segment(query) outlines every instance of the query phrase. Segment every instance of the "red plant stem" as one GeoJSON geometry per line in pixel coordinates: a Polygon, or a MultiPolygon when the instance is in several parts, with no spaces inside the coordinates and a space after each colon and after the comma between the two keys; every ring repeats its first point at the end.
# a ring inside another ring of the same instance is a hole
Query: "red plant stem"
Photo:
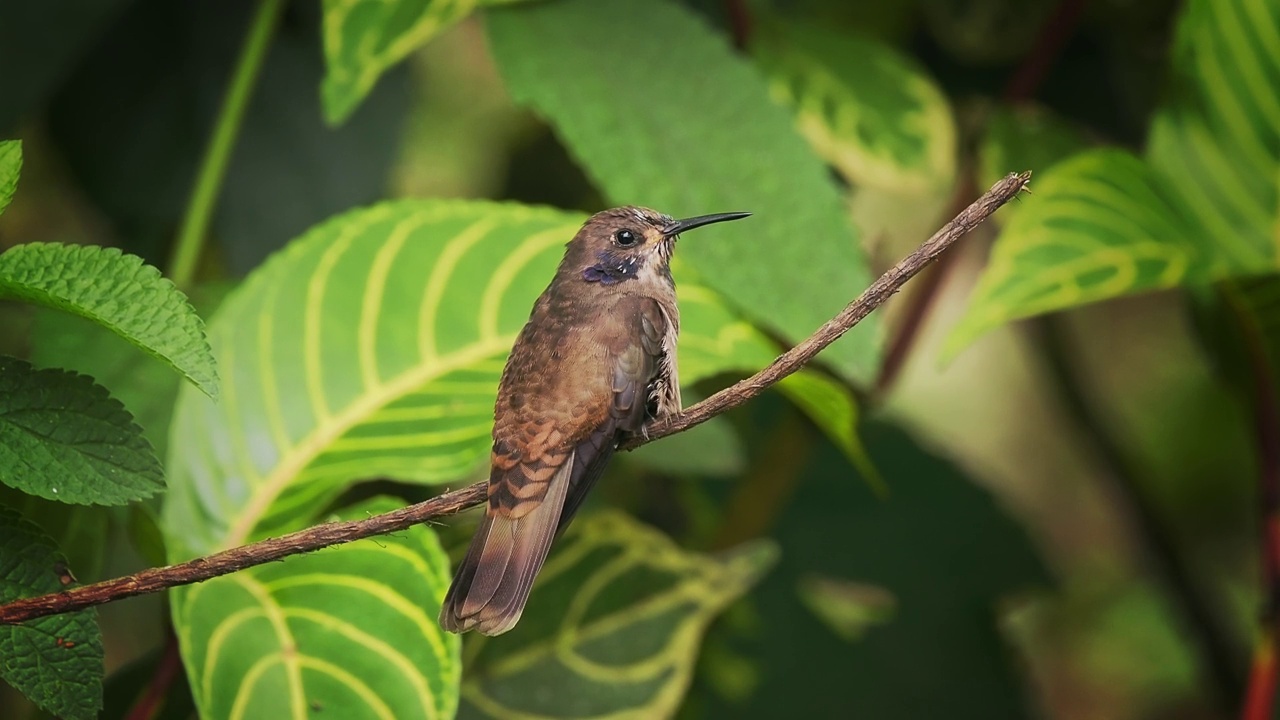
{"type": "Polygon", "coordinates": [[[1255,444],[1258,458],[1259,541],[1261,545],[1263,606],[1262,632],[1254,658],[1242,713],[1243,718],[1272,718],[1276,712],[1277,659],[1280,655],[1280,416],[1271,362],[1264,337],[1264,332],[1240,295],[1243,291],[1235,285],[1223,284],[1221,297],[1236,317],[1250,370],[1250,399],[1253,407],[1255,444]]]}
{"type": "Polygon", "coordinates": [[[1030,99],[1039,87],[1078,26],[1086,5],[1086,0],[1062,0],[1053,13],[1042,26],[1033,45],[1033,49],[1007,83],[1002,98],[1011,103],[1023,102],[1030,99]]]}
{"type": "Polygon", "coordinates": [[[746,49],[751,33],[751,18],[745,0],[725,0],[724,7],[729,20],[732,40],[735,48],[741,51],[746,49]]]}
{"type": "Polygon", "coordinates": [[[176,635],[169,631],[167,635],[163,654],[144,693],[129,711],[126,720],[151,720],[162,707],[170,687],[182,668],[182,664],[176,635]]]}

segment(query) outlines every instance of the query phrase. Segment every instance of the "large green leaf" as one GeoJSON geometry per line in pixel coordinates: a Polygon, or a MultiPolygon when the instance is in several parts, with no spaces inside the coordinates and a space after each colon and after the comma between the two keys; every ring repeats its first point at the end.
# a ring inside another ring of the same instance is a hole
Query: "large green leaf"
{"type": "Polygon", "coordinates": [[[724,607],[748,591],[776,560],[776,548],[769,542],[752,543],[721,556],[702,556],[682,551],[667,538],[621,514],[612,512],[585,516],[559,544],[541,573],[521,623],[508,634],[496,639],[469,638],[462,694],[461,718],[519,718],[523,720],[573,718],[649,719],[672,716],[687,689],[705,627],[724,607]]]}
{"type": "MultiPolygon", "coordinates": [[[[682,325],[679,347],[681,379],[709,377],[723,371],[752,372],[771,363],[780,349],[761,332],[726,308],[714,292],[697,284],[697,276],[690,271],[695,283],[682,281],[678,288],[682,325]]],[[[816,370],[806,368],[780,381],[775,387],[799,408],[871,478],[876,476],[857,433],[858,410],[856,401],[848,387],[816,370]]],[[[678,272],[685,264],[677,262],[674,266],[678,272]]]]}
{"type": "MultiPolygon", "coordinates": [[[[31,620],[22,624],[0,626],[0,678],[19,690],[42,708],[67,720],[88,720],[96,717],[102,705],[103,647],[94,609],[31,620]]],[[[36,526],[11,509],[0,506],[0,604],[24,598],[62,591],[75,583],[64,557],[50,538],[36,526]]]]}
{"type": "Polygon", "coordinates": [[[21,141],[0,141],[0,214],[4,211],[11,201],[16,189],[22,165],[22,150],[21,141]]]}
{"type": "MultiPolygon", "coordinates": [[[[129,342],[109,329],[78,316],[46,308],[38,308],[31,324],[31,361],[35,366],[62,368],[92,377],[111,392],[130,412],[159,457],[166,456],[169,425],[181,381],[162,361],[136,350],[129,342]]],[[[190,301],[202,316],[208,317],[230,289],[230,283],[193,288],[190,301]]]]}
{"type": "MultiPolygon", "coordinates": [[[[458,637],[442,631],[435,621],[449,580],[448,559],[430,528],[418,526],[389,536],[362,540],[254,568],[174,592],[173,613],[184,661],[200,717],[210,720],[229,718],[287,718],[324,717],[389,720],[450,719],[457,708],[460,665],[458,637]]],[[[399,506],[394,500],[380,499],[344,511],[344,519],[357,519],[399,506]]]]}
{"type": "Polygon", "coordinates": [[[1280,232],[1280,102],[1280,0],[1190,0],[1180,18],[1174,49],[1168,98],[1152,123],[1148,151],[1150,161],[1178,191],[1178,196],[1202,226],[1221,260],[1235,267],[1252,268],[1275,264],[1280,232]]]}
{"type": "MultiPolygon", "coordinates": [[[[427,483],[453,482],[477,474],[488,460],[494,397],[506,355],[538,295],[552,278],[566,241],[579,229],[583,215],[485,202],[403,201],[342,215],[308,233],[258,271],[222,305],[209,330],[224,373],[223,401],[215,404],[183,387],[170,434],[170,493],[165,504],[166,534],[177,558],[200,555],[301,524],[355,480],[379,477],[427,483]]],[[[751,326],[722,308],[713,292],[681,278],[680,378],[688,384],[730,370],[754,370],[773,358],[772,346],[751,326]]],[[[839,415],[831,432],[847,432],[839,415]]]]}
{"type": "Polygon", "coordinates": [[[794,110],[799,128],[811,145],[852,185],[906,193],[916,193],[948,188],[956,175],[956,131],[948,101],[939,87],[907,58],[885,44],[810,24],[781,24],[762,27],[752,49],[768,73],[773,97],[794,110]]]}
{"type": "Polygon", "coordinates": [[[118,505],[154,495],[163,488],[163,471],[151,448],[123,406],[89,377],[57,369],[38,370],[18,359],[0,356],[0,483],[43,498],[67,503],[118,505]]]}
{"type": "MultiPolygon", "coordinates": [[[[354,480],[378,477],[429,483],[453,482],[480,472],[489,452],[493,401],[504,360],[534,301],[554,273],[566,242],[585,219],[580,214],[482,202],[404,201],[353,212],[318,227],[271,260],[225,301],[210,327],[210,337],[225,370],[224,397],[218,405],[184,388],[175,411],[168,462],[171,491],[165,506],[166,529],[177,558],[203,554],[302,523],[354,480]]],[[[679,358],[682,380],[688,384],[725,371],[753,371],[773,358],[772,348],[754,328],[725,310],[711,291],[679,278],[682,325],[679,358]]]]}
{"type": "Polygon", "coordinates": [[[943,354],[949,357],[981,334],[1008,321],[1133,293],[1211,280],[1241,269],[1226,262],[1188,214],[1172,188],[1142,160],[1123,151],[1092,150],[1060,163],[1035,181],[1034,194],[1009,220],[991,254],[990,261],[974,291],[968,309],[947,340],[943,354]]]}
{"type": "MultiPolygon", "coordinates": [[[[187,386],[180,391],[168,446],[171,489],[164,508],[165,535],[172,558],[187,558],[302,525],[355,480],[377,477],[428,483],[456,482],[482,473],[489,452],[494,394],[505,358],[534,301],[553,275],[567,241],[584,220],[581,214],[487,202],[400,201],[345,214],[313,230],[263,266],[226,299],[210,324],[210,337],[225,375],[222,401],[216,404],[187,386]]],[[[711,292],[681,277],[682,335],[679,349],[682,379],[689,383],[730,370],[753,369],[773,356],[767,341],[749,325],[726,311],[711,292]]],[[[198,644],[220,636],[215,625],[246,606],[257,572],[269,572],[273,583],[285,585],[317,570],[292,562],[203,586],[190,597],[209,598],[206,610],[184,600],[175,616],[189,666],[201,655],[198,644]]],[[[260,631],[226,638],[227,688],[243,685],[245,702],[260,700],[246,662],[274,678],[260,687],[277,689],[276,698],[293,698],[285,669],[271,664],[279,643],[260,631]]],[[[328,663],[346,661],[326,647],[298,645],[328,663]]],[[[203,709],[234,701],[197,688],[203,709]]],[[[402,679],[375,692],[384,700],[407,687],[402,679]]],[[[352,613],[369,613],[369,604],[350,601],[352,613]]],[[[206,681],[194,672],[193,687],[206,681]]]]}
{"type": "Polygon", "coordinates": [[[1276,267],[1280,210],[1280,97],[1280,0],[1190,0],[1179,19],[1170,88],[1151,128],[1146,162],[1120,151],[1091,151],[1058,165],[1034,184],[1035,191],[1002,233],[970,306],[946,345],[949,355],[983,331],[1010,320],[1128,294],[1265,271],[1276,267]]]}
{"type": "Polygon", "coordinates": [[[418,48],[469,14],[479,5],[512,2],[516,0],[323,0],[323,37],[327,71],[321,87],[325,116],[331,124],[341,123],[354,111],[384,73],[418,48]]]}
{"type": "Polygon", "coordinates": [[[165,362],[211,397],[217,397],[218,383],[215,363],[204,334],[203,323],[181,291],[138,257],[125,254],[114,248],[44,243],[28,243],[15,246],[0,255],[0,298],[18,299],[80,315],[110,329],[145,351],[165,362]]]}
{"type": "MultiPolygon", "coordinates": [[[[797,134],[788,111],[770,100],[765,79],[691,12],[667,0],[561,0],[486,11],[491,47],[513,97],[544,114],[587,172],[614,203],[647,205],[677,216],[739,209],[756,213],[749,221],[702,231],[682,242],[681,254],[709,285],[745,314],[794,342],[811,334],[869,282],[869,274],[838,191],[822,163],[797,134]]],[[[824,356],[847,374],[859,375],[876,367],[877,337],[874,318],[855,329],[824,356]]]]}

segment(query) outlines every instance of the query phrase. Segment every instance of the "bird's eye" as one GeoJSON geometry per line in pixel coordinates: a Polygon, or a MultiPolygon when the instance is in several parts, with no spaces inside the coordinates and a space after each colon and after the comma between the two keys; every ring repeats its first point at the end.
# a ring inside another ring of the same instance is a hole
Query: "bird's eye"
{"type": "Polygon", "coordinates": [[[621,247],[632,247],[639,243],[639,236],[631,230],[624,229],[615,233],[614,238],[616,243],[621,247]]]}

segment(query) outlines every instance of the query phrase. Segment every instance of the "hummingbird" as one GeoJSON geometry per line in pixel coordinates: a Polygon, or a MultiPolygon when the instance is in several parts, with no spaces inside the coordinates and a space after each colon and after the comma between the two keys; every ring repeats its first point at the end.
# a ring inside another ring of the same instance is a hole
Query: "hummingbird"
{"type": "Polygon", "coordinates": [[[590,217],[569,243],[552,281],[539,297],[506,362],[497,394],[485,512],[444,600],[439,622],[446,631],[497,635],[509,631],[519,619],[554,538],[569,524],[621,441],[653,419],[681,411],[676,352],[679,322],[675,288],[669,264],[679,234],[705,225],[748,217],[748,212],[721,213],[678,220],[647,208],[628,206],[602,211],[590,217]]]}

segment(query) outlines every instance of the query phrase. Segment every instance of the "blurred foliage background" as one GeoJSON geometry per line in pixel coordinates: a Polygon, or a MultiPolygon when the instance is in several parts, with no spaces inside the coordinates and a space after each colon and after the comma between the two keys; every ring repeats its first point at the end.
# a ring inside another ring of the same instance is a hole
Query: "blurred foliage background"
{"type": "MultiPolygon", "coordinates": [[[[20,190],[0,221],[0,249],[35,240],[115,246],[167,271],[209,322],[224,389],[218,405],[82,321],[9,303],[0,306],[0,352],[92,374],[129,408],[166,466],[168,496],[124,508],[70,507],[5,490],[3,499],[54,536],[84,583],[344,515],[355,518],[480,478],[503,338],[515,333],[582,215],[615,204],[649,204],[676,215],[752,209],[752,220],[681,243],[678,275],[687,336],[680,349],[687,404],[756,369],[818,324],[1007,171],[1035,170],[1031,194],[1000,212],[800,378],[710,425],[618,458],[579,526],[558,544],[522,625],[498,640],[409,636],[435,617],[429,606],[396,627],[379,603],[342,594],[360,577],[382,582],[386,598],[437,598],[471,526],[465,517],[371,545],[300,558],[200,590],[120,602],[99,611],[106,654],[104,717],[345,717],[565,717],[1174,718],[1270,717],[1275,667],[1267,646],[1280,560],[1258,540],[1280,500],[1280,424],[1276,410],[1276,249],[1280,235],[1280,3],[1275,0],[538,0],[502,2],[288,0],[0,0],[0,137],[23,140],[20,190]],[[293,628],[310,676],[249,667],[282,651],[254,621],[253,581],[293,628]],[[192,197],[226,127],[226,174],[204,206],[192,197]],[[425,291],[442,320],[421,338],[411,314],[425,291]],[[373,682],[391,648],[403,644],[402,681],[373,682]],[[363,414],[317,441],[315,431],[350,405],[363,414]],[[399,346],[417,342],[467,360],[423,360],[399,346]],[[490,336],[457,329],[478,310],[492,315],[490,336]],[[233,77],[244,78],[242,122],[228,116],[233,77]],[[261,32],[261,72],[237,74],[261,32]],[[418,372],[421,382],[383,393],[385,379],[418,372]],[[420,558],[409,575],[385,564],[390,555],[420,558]],[[301,387],[315,366],[331,373],[324,388],[301,387]],[[371,291],[383,302],[376,318],[360,312],[371,291]],[[332,583],[291,596],[313,574],[332,583]],[[209,212],[207,233],[191,225],[198,207],[209,212]],[[309,345],[312,321],[334,334],[309,345]],[[433,291],[453,271],[464,283],[433,291]]],[[[41,717],[35,705],[5,688],[2,717],[41,717]]]]}

